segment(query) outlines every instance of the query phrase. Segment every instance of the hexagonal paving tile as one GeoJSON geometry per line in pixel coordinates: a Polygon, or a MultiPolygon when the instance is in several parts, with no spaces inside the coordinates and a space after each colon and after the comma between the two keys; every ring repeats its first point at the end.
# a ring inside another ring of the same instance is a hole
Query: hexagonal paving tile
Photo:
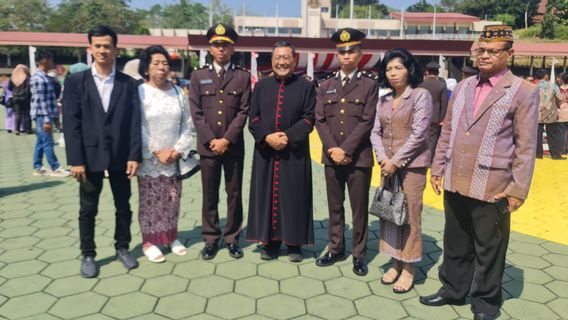
{"type": "Polygon", "coordinates": [[[147,279],[152,278],[158,276],[171,274],[174,267],[173,263],[169,261],[166,261],[162,263],[156,263],[150,262],[144,259],[145,260],[140,261],[140,266],[137,268],[130,271],[130,274],[136,276],[147,279]]]}
{"type": "Polygon", "coordinates": [[[10,319],[14,319],[45,313],[57,299],[44,293],[36,293],[28,295],[13,298],[4,303],[0,308],[0,314],[10,319]]]}
{"type": "Polygon", "coordinates": [[[45,292],[57,297],[61,297],[69,295],[72,295],[91,290],[96,284],[99,280],[95,278],[91,279],[86,279],[82,277],[78,275],[64,278],[56,279],[45,289],[45,292]]]}
{"type": "Polygon", "coordinates": [[[555,294],[560,297],[564,298],[568,298],[568,282],[556,280],[550,283],[546,284],[546,287],[552,291],[555,294]]]}
{"type": "Polygon", "coordinates": [[[235,280],[247,278],[251,276],[256,275],[256,270],[257,266],[253,264],[245,262],[239,261],[233,261],[224,263],[216,266],[215,274],[229,278],[235,280]]]}
{"type": "Polygon", "coordinates": [[[547,306],[558,315],[564,316],[568,315],[568,299],[563,298],[560,298],[548,303],[547,306]]]}
{"type": "Polygon", "coordinates": [[[75,319],[78,317],[100,312],[104,304],[108,298],[92,292],[85,292],[79,294],[61,298],[53,305],[49,312],[59,317],[66,319],[75,319]]]}
{"type": "MultiPolygon", "coordinates": [[[[70,234],[71,232],[75,232],[77,231],[70,227],[54,227],[50,228],[43,228],[36,232],[34,234],[35,237],[44,238],[46,238],[44,239],[56,237],[63,236],[70,234]]],[[[97,237],[97,243],[99,243],[99,238],[101,237],[97,237]]]]}
{"type": "Polygon", "coordinates": [[[545,272],[552,277],[558,280],[567,281],[568,281],[568,267],[555,266],[551,266],[543,270],[545,272]]]}
{"type": "Polygon", "coordinates": [[[173,273],[180,276],[184,278],[193,279],[213,274],[215,269],[215,265],[210,262],[206,262],[201,260],[194,260],[196,261],[191,261],[183,263],[177,264],[174,269],[173,273]]]}
{"type": "Polygon", "coordinates": [[[211,297],[234,291],[233,288],[234,281],[229,279],[214,275],[191,280],[189,286],[188,291],[200,296],[207,297],[211,297]]]}
{"type": "Polygon", "coordinates": [[[41,239],[30,236],[27,236],[23,237],[16,237],[7,239],[2,241],[2,248],[9,250],[9,249],[13,249],[24,248],[34,246],[37,242],[41,241],[39,240],[41,239]]]}
{"type": "Polygon", "coordinates": [[[445,320],[454,319],[458,316],[456,312],[449,305],[434,308],[423,305],[416,299],[411,299],[402,302],[404,308],[408,314],[412,317],[419,319],[428,319],[445,320]]]}
{"type": "Polygon", "coordinates": [[[548,274],[541,270],[530,268],[524,267],[526,268],[520,269],[515,267],[505,268],[505,273],[513,279],[521,281],[525,281],[530,283],[539,284],[544,284],[549,282],[553,280],[548,274]]]}
{"type": "Polygon", "coordinates": [[[258,300],[257,305],[257,313],[276,319],[288,319],[296,317],[302,315],[306,313],[305,306],[303,300],[297,298],[282,294],[279,294],[267,297],[258,300]]]}
{"type": "MultiPolygon", "coordinates": [[[[114,320],[114,318],[109,317],[105,315],[98,313],[100,314],[95,314],[86,316],[84,317],[78,318],[75,320],[114,320]]],[[[155,319],[158,320],[162,320],[160,319],[155,319]]]]}
{"type": "Polygon", "coordinates": [[[324,283],[328,293],[332,294],[349,299],[353,300],[359,298],[370,295],[371,291],[367,283],[343,277],[340,278],[329,280],[324,283]]]}
{"type": "Polygon", "coordinates": [[[506,311],[512,318],[516,319],[547,320],[558,319],[558,316],[552,312],[549,308],[542,304],[519,299],[512,299],[504,301],[502,309],[506,311]]]}
{"type": "Polygon", "coordinates": [[[255,300],[238,294],[232,293],[220,296],[209,299],[207,306],[207,313],[217,316],[224,319],[234,319],[246,316],[255,312],[255,300]]]}
{"type": "Polygon", "coordinates": [[[401,319],[407,316],[406,312],[400,303],[385,298],[372,296],[369,296],[356,301],[355,300],[355,304],[360,315],[362,315],[372,319],[401,319]]]}
{"type": "Polygon", "coordinates": [[[70,221],[66,219],[60,218],[51,218],[49,219],[40,219],[36,220],[33,224],[30,224],[35,227],[42,228],[58,227],[62,226],[69,227],[71,226],[69,225],[70,221]]]}
{"type": "Polygon", "coordinates": [[[278,281],[260,277],[252,277],[250,278],[244,279],[236,281],[235,292],[247,296],[254,298],[258,298],[268,296],[273,294],[278,293],[278,281]]]}
{"type": "Polygon", "coordinates": [[[67,277],[79,274],[80,270],[80,260],[76,259],[74,260],[70,260],[52,263],[44,269],[41,273],[42,274],[55,279],[60,278],[67,277]]]}
{"type": "Polygon", "coordinates": [[[321,281],[300,276],[281,281],[281,292],[286,294],[304,299],[313,297],[325,293],[325,289],[323,283],[321,281]]]}
{"type": "Polygon", "coordinates": [[[38,230],[37,228],[26,225],[23,226],[11,227],[4,230],[4,231],[0,232],[0,236],[6,238],[12,238],[16,237],[27,236],[32,234],[38,230]]]}
{"type": "Polygon", "coordinates": [[[9,297],[13,297],[42,291],[51,281],[49,278],[41,275],[31,275],[29,276],[12,279],[9,280],[0,286],[0,294],[9,297]]]}
{"type": "Polygon", "coordinates": [[[47,251],[38,257],[38,260],[49,262],[54,262],[68,260],[73,259],[77,259],[80,254],[79,249],[72,247],[66,247],[68,248],[63,248],[51,249],[47,251]]]}
{"type": "Polygon", "coordinates": [[[267,278],[272,279],[281,280],[289,278],[298,275],[298,266],[296,265],[286,263],[278,261],[263,264],[258,267],[258,274],[267,278]]]}
{"type": "Polygon", "coordinates": [[[358,314],[352,302],[352,301],[342,298],[331,295],[322,295],[317,297],[311,298],[306,301],[307,310],[308,314],[316,316],[322,319],[333,320],[338,319],[344,319],[358,314]]]}
{"type": "Polygon", "coordinates": [[[14,278],[29,275],[37,274],[47,266],[47,263],[35,260],[26,260],[28,261],[23,261],[9,264],[3,267],[0,271],[0,276],[8,278],[14,278]]]}
{"type": "Polygon", "coordinates": [[[558,266],[568,267],[568,255],[552,253],[547,255],[542,256],[542,258],[543,258],[552,264],[558,266]]]}
{"type": "Polygon", "coordinates": [[[549,290],[543,286],[525,282],[517,280],[513,280],[503,284],[503,289],[505,290],[514,297],[541,303],[545,303],[551,301],[557,297],[549,290]]]}
{"type": "MultiPolygon", "coordinates": [[[[75,243],[79,240],[75,238],[70,236],[60,236],[62,237],[57,237],[46,239],[44,239],[40,242],[35,245],[37,247],[43,249],[52,249],[69,247],[73,245],[75,243]]],[[[76,252],[79,252],[78,248],[76,252]]]]}
{"type": "Polygon", "coordinates": [[[549,252],[541,246],[536,244],[532,244],[514,241],[509,244],[508,248],[515,252],[516,253],[524,254],[536,256],[541,256],[545,255],[549,252]]]}
{"type": "Polygon", "coordinates": [[[139,291],[155,296],[159,297],[163,297],[171,294],[181,292],[186,290],[188,282],[188,280],[174,275],[166,275],[146,280],[141,290],[139,291]]]}
{"type": "Polygon", "coordinates": [[[139,292],[135,292],[111,298],[109,300],[102,311],[106,315],[120,319],[131,318],[151,312],[156,304],[157,298],[139,292]]]}
{"type": "Polygon", "coordinates": [[[143,283],[143,279],[127,274],[123,274],[125,275],[121,275],[103,279],[100,280],[93,290],[95,292],[102,294],[106,296],[115,296],[130,292],[138,291],[143,283]]]}
{"type": "MultiPolygon", "coordinates": [[[[374,295],[383,297],[391,300],[398,301],[402,301],[415,298],[417,297],[417,292],[418,288],[423,287],[423,285],[419,285],[415,284],[415,288],[416,290],[412,290],[405,294],[395,294],[392,289],[392,285],[385,285],[377,281],[372,281],[368,283],[371,290],[374,295]]],[[[426,292],[428,292],[427,295],[437,291],[439,287],[439,283],[433,281],[429,281],[425,283],[431,283],[432,289],[425,289],[426,292]]]]}
{"type": "Polygon", "coordinates": [[[324,267],[320,267],[312,263],[309,264],[299,265],[300,275],[324,281],[342,276],[338,268],[334,266],[324,267]]]}
{"type": "Polygon", "coordinates": [[[15,249],[11,250],[7,250],[0,255],[0,261],[7,263],[11,263],[28,260],[34,259],[45,251],[34,247],[29,247],[27,248],[15,249]]]}
{"type": "Polygon", "coordinates": [[[161,298],[158,303],[155,310],[156,313],[175,319],[184,319],[193,315],[202,313],[205,309],[206,299],[202,297],[196,296],[186,292],[182,292],[171,296],[161,298]]]}
{"type": "Polygon", "coordinates": [[[550,266],[550,263],[542,258],[524,254],[518,254],[516,253],[514,254],[507,255],[507,260],[512,264],[516,266],[527,267],[538,269],[542,269],[550,266]]]}

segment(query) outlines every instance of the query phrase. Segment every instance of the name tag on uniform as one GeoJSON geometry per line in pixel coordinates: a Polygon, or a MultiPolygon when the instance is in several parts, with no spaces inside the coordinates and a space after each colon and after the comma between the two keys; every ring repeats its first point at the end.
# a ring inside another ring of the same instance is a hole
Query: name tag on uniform
{"type": "Polygon", "coordinates": [[[205,84],[209,84],[213,83],[213,80],[211,79],[203,79],[205,80],[200,80],[200,84],[204,85],[205,84]]]}
{"type": "Polygon", "coordinates": [[[327,90],[326,93],[327,94],[335,94],[336,93],[336,89],[329,89],[331,90],[327,90]]]}

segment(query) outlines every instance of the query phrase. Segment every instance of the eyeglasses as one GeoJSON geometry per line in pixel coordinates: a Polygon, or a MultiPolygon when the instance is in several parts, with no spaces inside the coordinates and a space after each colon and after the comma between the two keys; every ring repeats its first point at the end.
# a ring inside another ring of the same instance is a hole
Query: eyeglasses
{"type": "Polygon", "coordinates": [[[497,57],[498,56],[505,51],[511,50],[507,48],[499,49],[490,49],[482,48],[478,48],[474,50],[474,51],[476,55],[480,56],[486,53],[491,56],[493,57],[497,57]]]}

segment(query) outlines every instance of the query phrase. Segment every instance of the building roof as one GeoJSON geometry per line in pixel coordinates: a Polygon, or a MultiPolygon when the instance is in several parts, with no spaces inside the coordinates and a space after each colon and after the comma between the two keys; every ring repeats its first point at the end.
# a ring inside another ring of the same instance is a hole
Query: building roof
{"type": "MultiPolygon", "coordinates": [[[[482,20],[478,17],[459,13],[435,13],[436,23],[454,24],[468,24],[482,20]]],[[[425,23],[432,24],[434,17],[434,12],[404,12],[404,20],[408,23],[425,23]]],[[[401,19],[401,12],[391,12],[390,16],[395,19],[401,19]]]]}

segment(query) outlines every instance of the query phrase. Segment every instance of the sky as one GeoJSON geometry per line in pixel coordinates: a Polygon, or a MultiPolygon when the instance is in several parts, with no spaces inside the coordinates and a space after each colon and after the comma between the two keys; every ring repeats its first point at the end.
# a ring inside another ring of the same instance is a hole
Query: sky
{"type": "MultiPolygon", "coordinates": [[[[221,0],[222,3],[228,5],[236,12],[245,4],[247,13],[249,12],[253,12],[258,15],[275,16],[276,3],[278,3],[280,16],[295,17],[300,16],[300,0],[221,0]]],[[[167,4],[174,4],[179,2],[179,0],[131,0],[130,5],[136,8],[147,9],[156,4],[166,5],[167,4]]],[[[405,8],[419,1],[417,0],[383,0],[379,2],[391,7],[399,9],[404,7],[405,8]]],[[[199,2],[208,5],[211,0],[191,0],[191,2],[199,2]]],[[[61,1],[59,0],[48,0],[51,6],[55,6],[61,1]]],[[[438,1],[429,0],[428,2],[433,4],[440,2],[438,1]]]]}

